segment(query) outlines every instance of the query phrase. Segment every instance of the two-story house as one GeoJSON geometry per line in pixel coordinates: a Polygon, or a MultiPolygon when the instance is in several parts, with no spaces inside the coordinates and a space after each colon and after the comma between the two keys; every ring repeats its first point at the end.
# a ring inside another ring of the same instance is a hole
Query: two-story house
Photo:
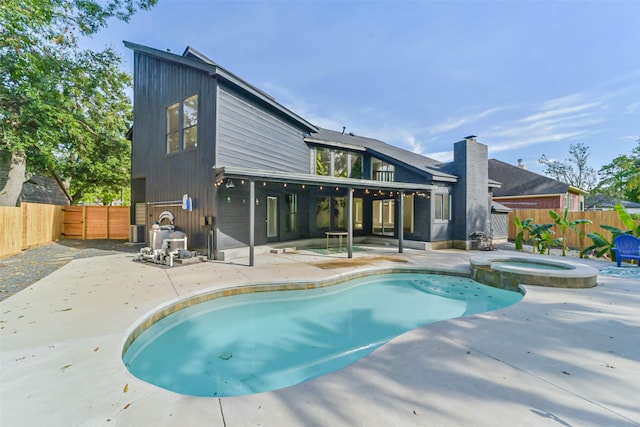
{"type": "Polygon", "coordinates": [[[344,232],[349,243],[349,256],[353,240],[374,236],[396,240],[401,252],[403,246],[420,248],[471,247],[470,233],[487,230],[490,221],[491,189],[500,185],[487,177],[487,146],[470,137],[454,144],[454,162],[445,164],[371,138],[319,128],[279,103],[272,97],[189,47],[180,55],[126,42],[134,52],[134,124],[132,138],[132,221],[149,227],[162,211],[171,210],[176,226],[187,234],[190,247],[208,251],[212,257],[223,258],[225,250],[249,246],[251,263],[255,245],[325,237],[327,232],[344,232]],[[190,209],[182,209],[180,201],[184,194],[191,198],[190,209]]]}

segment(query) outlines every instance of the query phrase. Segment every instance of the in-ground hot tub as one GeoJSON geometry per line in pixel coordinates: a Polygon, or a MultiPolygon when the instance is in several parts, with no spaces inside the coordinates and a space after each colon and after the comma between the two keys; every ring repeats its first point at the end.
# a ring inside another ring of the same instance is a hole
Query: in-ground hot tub
{"type": "Polygon", "coordinates": [[[597,285],[597,270],[589,266],[578,263],[572,263],[540,257],[514,256],[495,254],[494,255],[476,256],[470,259],[471,276],[475,281],[505,289],[514,290],[518,289],[518,284],[554,287],[577,288],[589,288],[597,285]]]}

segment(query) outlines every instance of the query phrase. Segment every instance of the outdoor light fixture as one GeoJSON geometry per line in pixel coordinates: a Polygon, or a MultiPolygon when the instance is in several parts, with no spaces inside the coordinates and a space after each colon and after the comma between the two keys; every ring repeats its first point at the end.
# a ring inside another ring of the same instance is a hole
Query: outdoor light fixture
{"type": "Polygon", "coordinates": [[[228,179],[225,185],[226,187],[226,188],[230,189],[235,188],[235,185],[231,179],[228,179]]]}

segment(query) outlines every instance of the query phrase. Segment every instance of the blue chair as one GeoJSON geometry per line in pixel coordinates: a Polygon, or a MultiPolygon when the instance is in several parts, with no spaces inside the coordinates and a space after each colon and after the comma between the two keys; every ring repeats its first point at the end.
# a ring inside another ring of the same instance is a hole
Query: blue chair
{"type": "Polygon", "coordinates": [[[612,248],[615,254],[617,266],[620,267],[622,260],[626,259],[631,260],[639,260],[638,265],[640,268],[640,238],[627,234],[623,234],[617,236],[614,240],[614,248],[612,248]]]}

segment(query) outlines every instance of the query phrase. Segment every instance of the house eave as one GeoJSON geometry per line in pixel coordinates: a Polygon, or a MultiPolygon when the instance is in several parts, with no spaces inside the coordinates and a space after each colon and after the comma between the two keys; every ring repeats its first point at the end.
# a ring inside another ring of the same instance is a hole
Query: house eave
{"type": "Polygon", "coordinates": [[[493,200],[498,200],[517,199],[540,198],[562,197],[566,195],[566,193],[559,193],[555,194],[541,194],[521,195],[507,196],[503,195],[499,196],[493,196],[493,200]]]}
{"type": "Polygon", "coordinates": [[[362,146],[355,145],[338,142],[323,140],[310,137],[305,137],[304,140],[307,143],[311,144],[331,147],[347,149],[355,151],[360,151],[365,152],[366,148],[362,146]]]}
{"type": "Polygon", "coordinates": [[[356,189],[366,189],[396,191],[431,191],[439,188],[438,186],[430,184],[411,183],[403,182],[389,182],[359,179],[334,177],[276,171],[267,171],[236,167],[223,166],[215,169],[215,180],[220,181],[227,178],[238,179],[247,179],[296,184],[302,184],[316,186],[325,185],[331,187],[348,187],[356,189]]]}

